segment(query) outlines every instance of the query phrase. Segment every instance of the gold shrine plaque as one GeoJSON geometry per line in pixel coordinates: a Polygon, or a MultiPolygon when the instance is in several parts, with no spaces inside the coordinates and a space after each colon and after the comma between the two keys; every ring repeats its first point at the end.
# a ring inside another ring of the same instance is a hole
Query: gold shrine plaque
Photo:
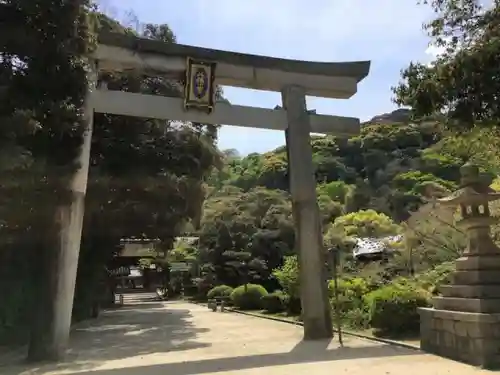
{"type": "Polygon", "coordinates": [[[186,79],[184,95],[184,105],[186,110],[193,109],[203,110],[209,113],[213,111],[215,99],[215,90],[214,83],[216,63],[198,61],[188,58],[187,62],[186,79]]]}

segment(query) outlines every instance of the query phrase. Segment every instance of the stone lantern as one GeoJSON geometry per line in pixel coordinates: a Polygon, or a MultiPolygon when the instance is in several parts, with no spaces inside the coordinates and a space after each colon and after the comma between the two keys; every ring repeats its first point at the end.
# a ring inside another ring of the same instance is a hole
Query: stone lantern
{"type": "Polygon", "coordinates": [[[440,287],[442,296],[433,298],[433,308],[419,308],[421,324],[421,348],[429,352],[487,368],[500,368],[500,250],[491,239],[490,226],[498,221],[490,215],[489,203],[500,199],[500,194],[489,187],[493,179],[480,173],[478,167],[467,163],[461,169],[461,184],[459,190],[447,197],[437,200],[440,204],[448,206],[459,206],[461,219],[456,223],[466,231],[468,243],[462,257],[456,261],[456,270],[452,276],[452,284],[440,287]]]}

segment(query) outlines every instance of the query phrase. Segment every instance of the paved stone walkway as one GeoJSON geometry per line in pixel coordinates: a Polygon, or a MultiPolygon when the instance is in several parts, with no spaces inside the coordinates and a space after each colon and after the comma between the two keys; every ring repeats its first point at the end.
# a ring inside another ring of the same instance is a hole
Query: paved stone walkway
{"type": "Polygon", "coordinates": [[[350,337],[346,337],[344,349],[339,347],[335,339],[330,342],[302,342],[302,327],[231,313],[215,313],[202,306],[181,302],[139,302],[113,311],[106,312],[97,320],[78,327],[72,335],[71,348],[64,363],[47,365],[30,368],[25,365],[0,367],[1,375],[45,375],[66,374],[111,375],[215,375],[255,375],[260,374],[279,375],[302,374],[321,375],[325,374],[372,375],[402,374],[407,375],[463,375],[484,374],[489,372],[423,353],[350,337]]]}

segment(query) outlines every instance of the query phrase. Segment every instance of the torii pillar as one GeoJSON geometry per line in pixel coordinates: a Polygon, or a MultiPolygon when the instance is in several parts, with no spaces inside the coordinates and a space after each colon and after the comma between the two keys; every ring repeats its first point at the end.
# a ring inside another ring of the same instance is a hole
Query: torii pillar
{"type": "Polygon", "coordinates": [[[31,363],[45,360],[56,361],[64,357],[68,345],[77,272],[85,205],[85,198],[88,179],[94,111],[90,100],[91,94],[95,91],[97,80],[97,66],[92,64],[88,77],[88,88],[85,103],[85,127],[81,142],[80,151],[76,161],[79,166],[71,178],[69,189],[71,202],[57,208],[54,226],[57,231],[56,244],[41,255],[40,264],[40,273],[37,287],[38,307],[33,313],[30,339],[27,358],[31,363]]]}
{"type": "Polygon", "coordinates": [[[314,173],[312,149],[310,142],[311,127],[307,110],[305,90],[299,86],[288,86],[282,90],[282,102],[287,114],[288,127],[286,131],[286,143],[288,156],[290,189],[294,222],[295,222],[295,241],[298,254],[300,279],[300,290],[304,328],[304,340],[310,340],[331,338],[333,334],[327,286],[326,282],[325,253],[322,238],[319,208],[317,203],[316,186],[316,181],[314,173]]]}

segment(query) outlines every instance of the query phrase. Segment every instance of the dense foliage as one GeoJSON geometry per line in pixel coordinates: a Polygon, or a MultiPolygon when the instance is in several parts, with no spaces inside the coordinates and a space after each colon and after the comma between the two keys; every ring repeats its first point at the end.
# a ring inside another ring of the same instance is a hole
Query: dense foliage
{"type": "Polygon", "coordinates": [[[268,293],[266,289],[260,285],[256,284],[245,284],[241,285],[233,290],[230,296],[232,302],[237,308],[245,310],[257,310],[262,308],[263,304],[262,300],[268,293]]]}
{"type": "Polygon", "coordinates": [[[365,297],[369,313],[369,320],[370,326],[384,333],[399,333],[418,332],[419,328],[418,307],[424,307],[428,305],[428,300],[422,292],[412,286],[395,284],[385,286],[373,291],[365,297]]]}
{"type": "MultiPolygon", "coordinates": [[[[483,147],[488,137],[484,131],[455,134],[435,120],[414,123],[398,111],[398,121],[364,123],[360,136],[342,140],[331,136],[311,138],[316,169],[318,203],[322,219],[325,248],[340,250],[341,277],[338,303],[331,295],[332,311],[339,313],[344,324],[355,329],[375,328],[384,334],[392,334],[399,329],[414,330],[418,325],[417,307],[427,305],[432,294],[438,292],[437,286],[445,282],[452,269],[452,261],[460,255],[465,246],[465,233],[455,225],[455,210],[436,207],[431,201],[433,197],[446,195],[458,187],[461,167],[467,161],[478,162],[487,172],[496,173],[496,151],[483,147]],[[360,237],[385,240],[385,256],[370,262],[360,262],[353,258],[352,251],[360,237]],[[402,315],[392,320],[385,311],[397,310],[402,315]],[[403,280],[397,288],[390,285],[396,280],[403,280]]],[[[199,232],[200,237],[199,260],[203,265],[205,277],[211,277],[212,284],[224,283],[239,288],[247,282],[262,284],[271,293],[261,300],[261,308],[271,313],[286,311],[294,316],[300,313],[300,283],[288,191],[286,151],[281,147],[271,152],[240,157],[233,149],[224,152],[224,166],[213,171],[207,182],[209,191],[199,232]]]]}
{"type": "Polygon", "coordinates": [[[276,291],[265,295],[261,297],[261,305],[262,309],[270,313],[280,313],[286,310],[287,305],[290,297],[282,291],[276,291]]]}
{"type": "Polygon", "coordinates": [[[413,63],[403,72],[402,81],[395,89],[396,100],[399,104],[410,106],[417,117],[422,117],[440,113],[443,120],[450,125],[471,128],[480,123],[495,125],[500,117],[500,109],[497,98],[497,94],[500,88],[498,80],[491,77],[497,77],[499,68],[496,62],[500,54],[499,28],[500,18],[500,6],[497,1],[487,2],[476,0],[439,0],[430,2],[436,13],[436,17],[427,24],[426,28],[436,45],[442,48],[442,54],[429,66],[419,63],[413,63]]]}
{"type": "Polygon", "coordinates": [[[229,298],[233,292],[233,288],[229,286],[225,285],[218,285],[210,290],[207,294],[207,298],[209,299],[220,298],[229,298]]]}
{"type": "MultiPolygon", "coordinates": [[[[1,5],[10,12],[11,31],[2,44],[2,86],[0,110],[5,121],[22,121],[31,132],[17,133],[2,125],[1,139],[9,142],[9,149],[1,147],[2,176],[0,200],[1,278],[3,290],[0,305],[0,340],[25,340],[27,336],[27,323],[30,319],[31,303],[40,304],[42,296],[35,297],[33,276],[44,262],[25,262],[37,254],[44,254],[44,240],[50,237],[46,226],[56,226],[53,210],[66,203],[64,191],[74,166],[74,159],[82,133],[82,113],[87,84],[85,60],[90,50],[83,38],[92,38],[99,29],[117,32],[135,33],[107,17],[91,11],[84,1],[75,9],[64,2],[34,1],[22,7],[13,2],[1,5]],[[39,24],[39,34],[32,35],[33,31],[22,31],[29,18],[31,26],[39,24]],[[37,265],[38,269],[30,269],[29,264],[37,265]],[[12,35],[18,35],[19,41],[13,39],[12,35]],[[26,93],[36,96],[32,100],[26,93]]],[[[120,239],[126,237],[159,239],[159,247],[170,248],[187,223],[198,219],[205,192],[203,181],[219,158],[215,145],[215,127],[202,124],[177,124],[166,121],[95,114],[88,188],[73,315],[74,320],[89,318],[94,305],[108,296],[103,295],[108,275],[105,267],[120,249],[120,239]]],[[[128,71],[122,74],[102,74],[99,79],[107,82],[109,88],[137,92],[181,95],[179,84],[162,78],[151,78],[140,73],[128,71]]],[[[170,42],[176,41],[167,25],[147,25],[144,36],[170,42]]],[[[38,283],[51,281],[53,275],[45,274],[38,283]]]]}

